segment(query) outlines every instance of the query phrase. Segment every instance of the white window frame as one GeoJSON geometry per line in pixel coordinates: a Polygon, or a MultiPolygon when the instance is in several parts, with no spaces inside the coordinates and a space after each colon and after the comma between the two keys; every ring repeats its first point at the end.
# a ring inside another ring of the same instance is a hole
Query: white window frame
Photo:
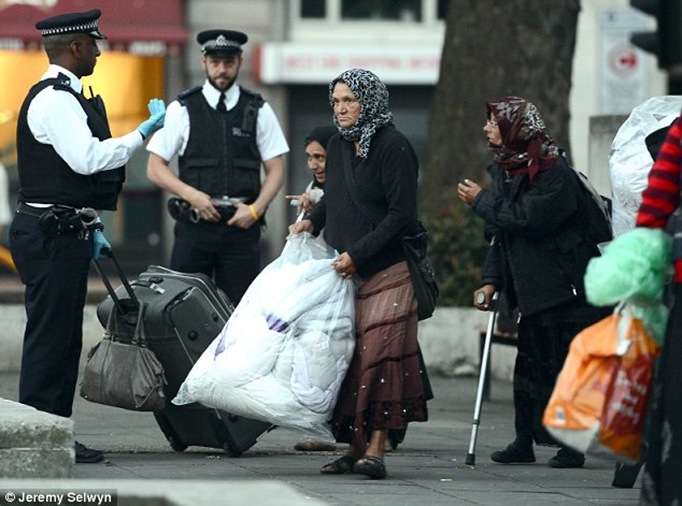
{"type": "Polygon", "coordinates": [[[437,43],[442,40],[446,22],[437,18],[438,0],[421,0],[421,21],[416,22],[396,20],[345,20],[341,18],[341,0],[326,0],[326,18],[304,18],[300,17],[301,0],[289,0],[289,17],[291,24],[289,28],[290,40],[304,42],[346,39],[357,42],[406,43],[437,43]]]}

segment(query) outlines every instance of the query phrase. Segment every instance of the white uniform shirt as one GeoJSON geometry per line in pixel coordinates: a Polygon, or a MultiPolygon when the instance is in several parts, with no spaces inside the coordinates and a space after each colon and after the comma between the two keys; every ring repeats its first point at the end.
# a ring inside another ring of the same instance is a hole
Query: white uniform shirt
{"type": "MultiPolygon", "coordinates": [[[[58,154],[74,172],[84,175],[90,175],[100,171],[115,169],[127,163],[133,153],[143,142],[141,134],[136,130],[121,137],[112,138],[102,141],[93,135],[87,124],[87,115],[78,101],[71,93],[48,86],[36,95],[29,106],[27,113],[28,126],[37,141],[43,144],[52,145],[58,154]]],[[[51,64],[41,79],[56,78],[60,72],[69,78],[71,88],[79,94],[82,90],[82,83],[74,74],[63,67],[51,64]]]]}
{"type": "MultiPolygon", "coordinates": [[[[190,120],[187,108],[175,100],[168,106],[163,128],[156,132],[150,140],[146,149],[160,157],[169,163],[175,154],[182,155],[186,148],[190,133],[190,120]]],[[[290,150],[277,118],[271,106],[266,101],[259,110],[257,118],[256,140],[263,162],[284,154],[290,150]]],[[[216,109],[221,93],[206,80],[201,91],[210,106],[216,109]]],[[[228,111],[237,105],[240,95],[240,87],[235,84],[227,90],[225,99],[226,107],[228,111]]]]}

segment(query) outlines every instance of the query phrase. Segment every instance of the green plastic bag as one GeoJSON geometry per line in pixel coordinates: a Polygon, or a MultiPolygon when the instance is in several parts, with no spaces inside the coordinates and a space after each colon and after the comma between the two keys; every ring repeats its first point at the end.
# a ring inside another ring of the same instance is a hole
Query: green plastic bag
{"type": "Polygon", "coordinates": [[[610,305],[625,301],[634,304],[648,304],[662,301],[665,284],[672,272],[671,247],[671,238],[662,229],[636,228],[619,236],[609,243],[602,255],[594,258],[589,262],[585,276],[585,288],[588,301],[597,306],[610,305]]]}
{"type": "Polygon", "coordinates": [[[609,243],[602,255],[594,258],[589,262],[584,279],[587,300],[592,304],[598,306],[608,306],[623,302],[629,303],[635,315],[643,320],[645,326],[661,343],[665,332],[668,310],[663,303],[664,289],[673,272],[671,253],[672,243],[670,236],[662,229],[636,228],[617,237],[609,243]]]}

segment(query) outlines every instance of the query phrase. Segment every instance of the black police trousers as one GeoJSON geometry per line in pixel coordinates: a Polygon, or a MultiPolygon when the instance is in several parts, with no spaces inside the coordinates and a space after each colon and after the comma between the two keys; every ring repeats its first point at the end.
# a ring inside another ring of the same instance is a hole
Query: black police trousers
{"type": "Polygon", "coordinates": [[[91,235],[85,238],[77,232],[70,232],[48,237],[39,229],[38,218],[24,214],[16,213],[10,228],[9,237],[10,249],[21,280],[25,285],[25,305],[27,320],[24,336],[21,364],[19,390],[19,401],[42,411],[65,417],[71,416],[79,369],[79,363],[82,347],[82,337],[83,313],[87,290],[88,273],[93,250],[93,242],[91,235]]]}
{"type": "Polygon", "coordinates": [[[257,223],[249,229],[242,229],[225,225],[224,221],[215,223],[201,220],[197,223],[181,221],[176,222],[174,230],[175,238],[171,259],[170,269],[188,273],[201,272],[213,278],[218,288],[224,291],[236,307],[250,284],[260,272],[261,260],[260,244],[261,228],[257,223]]]}

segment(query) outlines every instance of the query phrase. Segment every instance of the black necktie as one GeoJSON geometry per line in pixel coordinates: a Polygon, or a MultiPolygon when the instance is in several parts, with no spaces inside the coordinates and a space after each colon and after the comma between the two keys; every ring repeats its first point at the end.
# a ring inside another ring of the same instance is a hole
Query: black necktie
{"type": "Polygon", "coordinates": [[[225,103],[225,93],[221,92],[219,100],[217,106],[217,110],[222,113],[226,113],[227,111],[225,103]]]}

